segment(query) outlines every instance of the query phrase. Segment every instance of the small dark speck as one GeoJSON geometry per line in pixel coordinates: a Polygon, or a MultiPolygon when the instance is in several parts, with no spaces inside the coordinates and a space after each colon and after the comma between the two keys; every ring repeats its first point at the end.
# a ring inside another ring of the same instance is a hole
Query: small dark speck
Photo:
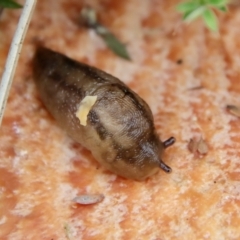
{"type": "Polygon", "coordinates": [[[204,87],[200,85],[201,86],[199,86],[194,87],[187,89],[191,91],[194,90],[200,90],[204,88],[204,87]]]}
{"type": "Polygon", "coordinates": [[[175,62],[180,65],[183,63],[183,60],[181,59],[179,59],[175,62]]]}
{"type": "Polygon", "coordinates": [[[213,182],[216,183],[216,181],[213,182]]]}

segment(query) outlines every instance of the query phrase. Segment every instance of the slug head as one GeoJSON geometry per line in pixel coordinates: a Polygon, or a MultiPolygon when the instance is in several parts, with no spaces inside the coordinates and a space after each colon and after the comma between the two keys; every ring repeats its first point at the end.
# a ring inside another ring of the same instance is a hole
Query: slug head
{"type": "MultiPolygon", "coordinates": [[[[118,151],[118,155],[113,163],[113,167],[116,165],[115,171],[117,171],[119,175],[137,180],[143,180],[159,171],[159,168],[168,173],[171,173],[171,168],[164,163],[161,158],[165,147],[164,143],[160,142],[159,138],[155,134],[151,138],[153,139],[144,139],[138,143],[130,149],[126,150],[122,149],[118,151]]],[[[173,138],[170,139],[173,140],[173,138]]]]}

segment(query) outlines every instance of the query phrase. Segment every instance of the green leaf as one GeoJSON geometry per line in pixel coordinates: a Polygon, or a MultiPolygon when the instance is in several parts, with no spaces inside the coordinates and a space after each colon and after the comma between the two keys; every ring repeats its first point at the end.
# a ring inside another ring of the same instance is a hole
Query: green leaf
{"type": "Polygon", "coordinates": [[[228,4],[230,0],[191,0],[184,3],[179,4],[177,7],[178,11],[183,13],[183,18],[186,22],[190,22],[201,16],[203,17],[205,23],[208,28],[214,31],[218,31],[218,22],[217,18],[215,14],[211,9],[216,10],[214,9],[219,10],[223,12],[227,12],[227,4],[228,4]]]}
{"type": "Polygon", "coordinates": [[[217,7],[218,9],[219,10],[223,12],[227,12],[228,10],[229,9],[225,6],[221,6],[223,7],[217,7]]]}
{"type": "Polygon", "coordinates": [[[200,4],[196,2],[185,2],[187,3],[182,3],[178,5],[176,6],[178,7],[176,7],[179,12],[185,13],[191,11],[193,11],[200,6],[200,4]]]}
{"type": "Polygon", "coordinates": [[[203,13],[203,18],[205,23],[210,30],[212,30],[216,32],[218,29],[218,22],[217,18],[215,14],[212,10],[208,9],[203,13]]]}
{"type": "Polygon", "coordinates": [[[214,6],[225,6],[228,2],[228,0],[208,0],[207,3],[208,4],[210,4],[214,6]]]}
{"type": "Polygon", "coordinates": [[[0,0],[0,7],[6,8],[10,8],[14,9],[18,8],[22,8],[22,5],[21,5],[16,2],[12,0],[0,0]]]}
{"type": "Polygon", "coordinates": [[[82,9],[81,14],[81,22],[83,22],[86,27],[94,29],[97,34],[102,37],[108,47],[109,48],[117,55],[127,60],[131,60],[126,48],[125,45],[120,42],[107,28],[99,23],[97,19],[97,15],[95,10],[90,7],[86,7],[82,9]]]}
{"type": "Polygon", "coordinates": [[[187,12],[188,13],[184,14],[183,19],[188,22],[192,21],[201,16],[204,12],[205,10],[206,12],[206,7],[204,6],[202,6],[198,8],[193,11],[187,12]]]}
{"type": "Polygon", "coordinates": [[[103,39],[109,48],[117,55],[127,60],[131,60],[131,59],[124,44],[121,43],[113,34],[109,32],[104,32],[106,33],[99,33],[100,35],[103,39]]]}

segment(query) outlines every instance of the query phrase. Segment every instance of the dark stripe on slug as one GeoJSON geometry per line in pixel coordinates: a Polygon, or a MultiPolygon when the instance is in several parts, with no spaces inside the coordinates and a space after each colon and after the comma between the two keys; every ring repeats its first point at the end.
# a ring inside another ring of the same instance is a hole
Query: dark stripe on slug
{"type": "Polygon", "coordinates": [[[71,101],[72,95],[75,97],[77,97],[78,98],[73,100],[78,101],[80,101],[85,95],[83,91],[80,87],[73,84],[68,84],[64,78],[66,78],[65,77],[57,71],[52,71],[48,76],[50,80],[51,80],[56,83],[55,87],[60,89],[58,90],[62,90],[66,93],[69,94],[69,98],[71,95],[71,98],[68,99],[69,102],[69,100],[71,101]]]}
{"type": "Polygon", "coordinates": [[[141,113],[148,122],[152,124],[151,125],[150,128],[154,128],[153,119],[153,117],[150,109],[143,99],[137,99],[136,95],[130,90],[126,86],[118,84],[112,84],[113,87],[115,85],[125,94],[124,97],[127,96],[128,96],[136,107],[141,113]],[[146,108],[149,108],[149,110],[147,113],[146,108]],[[141,105],[143,104],[145,104],[145,108],[141,105]],[[141,100],[143,103],[141,104],[139,101],[141,100]]]}
{"type": "Polygon", "coordinates": [[[125,96],[129,96],[131,100],[132,100],[134,104],[138,109],[139,110],[142,112],[143,111],[143,107],[142,106],[138,101],[133,93],[128,90],[130,89],[128,89],[124,86],[120,86],[122,85],[118,86],[119,88],[120,89],[124,92],[125,96]]]}
{"type": "Polygon", "coordinates": [[[84,93],[80,87],[73,84],[68,84],[68,74],[66,70],[66,66],[61,64],[64,58],[61,54],[56,53],[50,50],[43,48],[39,48],[34,59],[34,70],[35,80],[39,86],[44,86],[45,92],[49,92],[50,97],[54,94],[60,93],[64,92],[65,97],[69,97],[71,93],[76,97],[76,101],[80,101],[84,97],[84,93]]]}
{"type": "Polygon", "coordinates": [[[38,68],[47,70],[47,75],[51,74],[52,71],[55,70],[61,71],[66,78],[71,70],[75,71],[77,70],[81,72],[81,74],[84,74],[88,79],[92,81],[91,78],[100,83],[104,83],[109,82],[109,79],[113,78],[113,77],[106,73],[100,70],[93,67],[91,67],[83,63],[78,62],[60,53],[58,53],[46,48],[41,47],[37,49],[37,50],[35,58],[35,62],[38,68]]]}
{"type": "MultiPolygon", "coordinates": [[[[77,69],[81,69],[81,70],[87,77],[92,78],[101,83],[109,82],[109,78],[113,78],[113,77],[102,71],[93,67],[91,67],[86,64],[78,62],[70,58],[59,53],[57,53],[51,50],[43,48],[42,47],[39,51],[40,54],[39,55],[43,54],[52,55],[51,58],[54,60],[53,58],[55,58],[59,65],[63,66],[67,66],[73,69],[73,70],[77,69]],[[40,52],[43,51],[43,53],[40,52]],[[61,64],[58,63],[62,62],[61,63],[61,64]],[[103,76],[100,75],[102,74],[103,76]]],[[[53,61],[52,63],[54,66],[55,61],[53,61]]],[[[42,58],[45,59],[45,57],[42,58]]]]}
{"type": "Polygon", "coordinates": [[[83,63],[80,63],[61,54],[59,54],[62,58],[62,62],[63,66],[65,65],[75,70],[76,69],[81,69],[81,70],[89,79],[92,78],[96,81],[100,82],[98,83],[103,83],[107,82],[107,79],[106,79],[107,74],[93,67],[91,67],[83,63]],[[100,73],[106,75],[106,76],[101,76],[100,73]]]}
{"type": "Polygon", "coordinates": [[[100,120],[97,114],[94,110],[91,110],[88,115],[88,118],[91,124],[95,129],[101,140],[105,140],[108,135],[109,135],[105,127],[102,125],[100,120]]]}

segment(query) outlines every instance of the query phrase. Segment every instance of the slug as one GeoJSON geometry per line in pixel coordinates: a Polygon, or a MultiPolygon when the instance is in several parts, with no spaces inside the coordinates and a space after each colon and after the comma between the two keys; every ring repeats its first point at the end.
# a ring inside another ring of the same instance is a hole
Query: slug
{"type": "Polygon", "coordinates": [[[176,140],[172,137],[162,143],[155,130],[152,113],[147,103],[122,82],[118,79],[98,69],[73,60],[59,53],[43,47],[38,47],[33,60],[33,76],[42,101],[48,110],[53,116],[64,130],[75,140],[86,148],[90,150],[95,159],[103,166],[114,173],[123,177],[136,180],[143,180],[157,172],[160,167],[166,172],[171,172],[171,168],[164,163],[161,158],[164,150],[175,142],[176,140]],[[87,112],[80,109],[87,97],[94,98],[87,112]],[[78,115],[78,110],[85,115],[85,124],[81,123],[81,116],[78,115]]]}

